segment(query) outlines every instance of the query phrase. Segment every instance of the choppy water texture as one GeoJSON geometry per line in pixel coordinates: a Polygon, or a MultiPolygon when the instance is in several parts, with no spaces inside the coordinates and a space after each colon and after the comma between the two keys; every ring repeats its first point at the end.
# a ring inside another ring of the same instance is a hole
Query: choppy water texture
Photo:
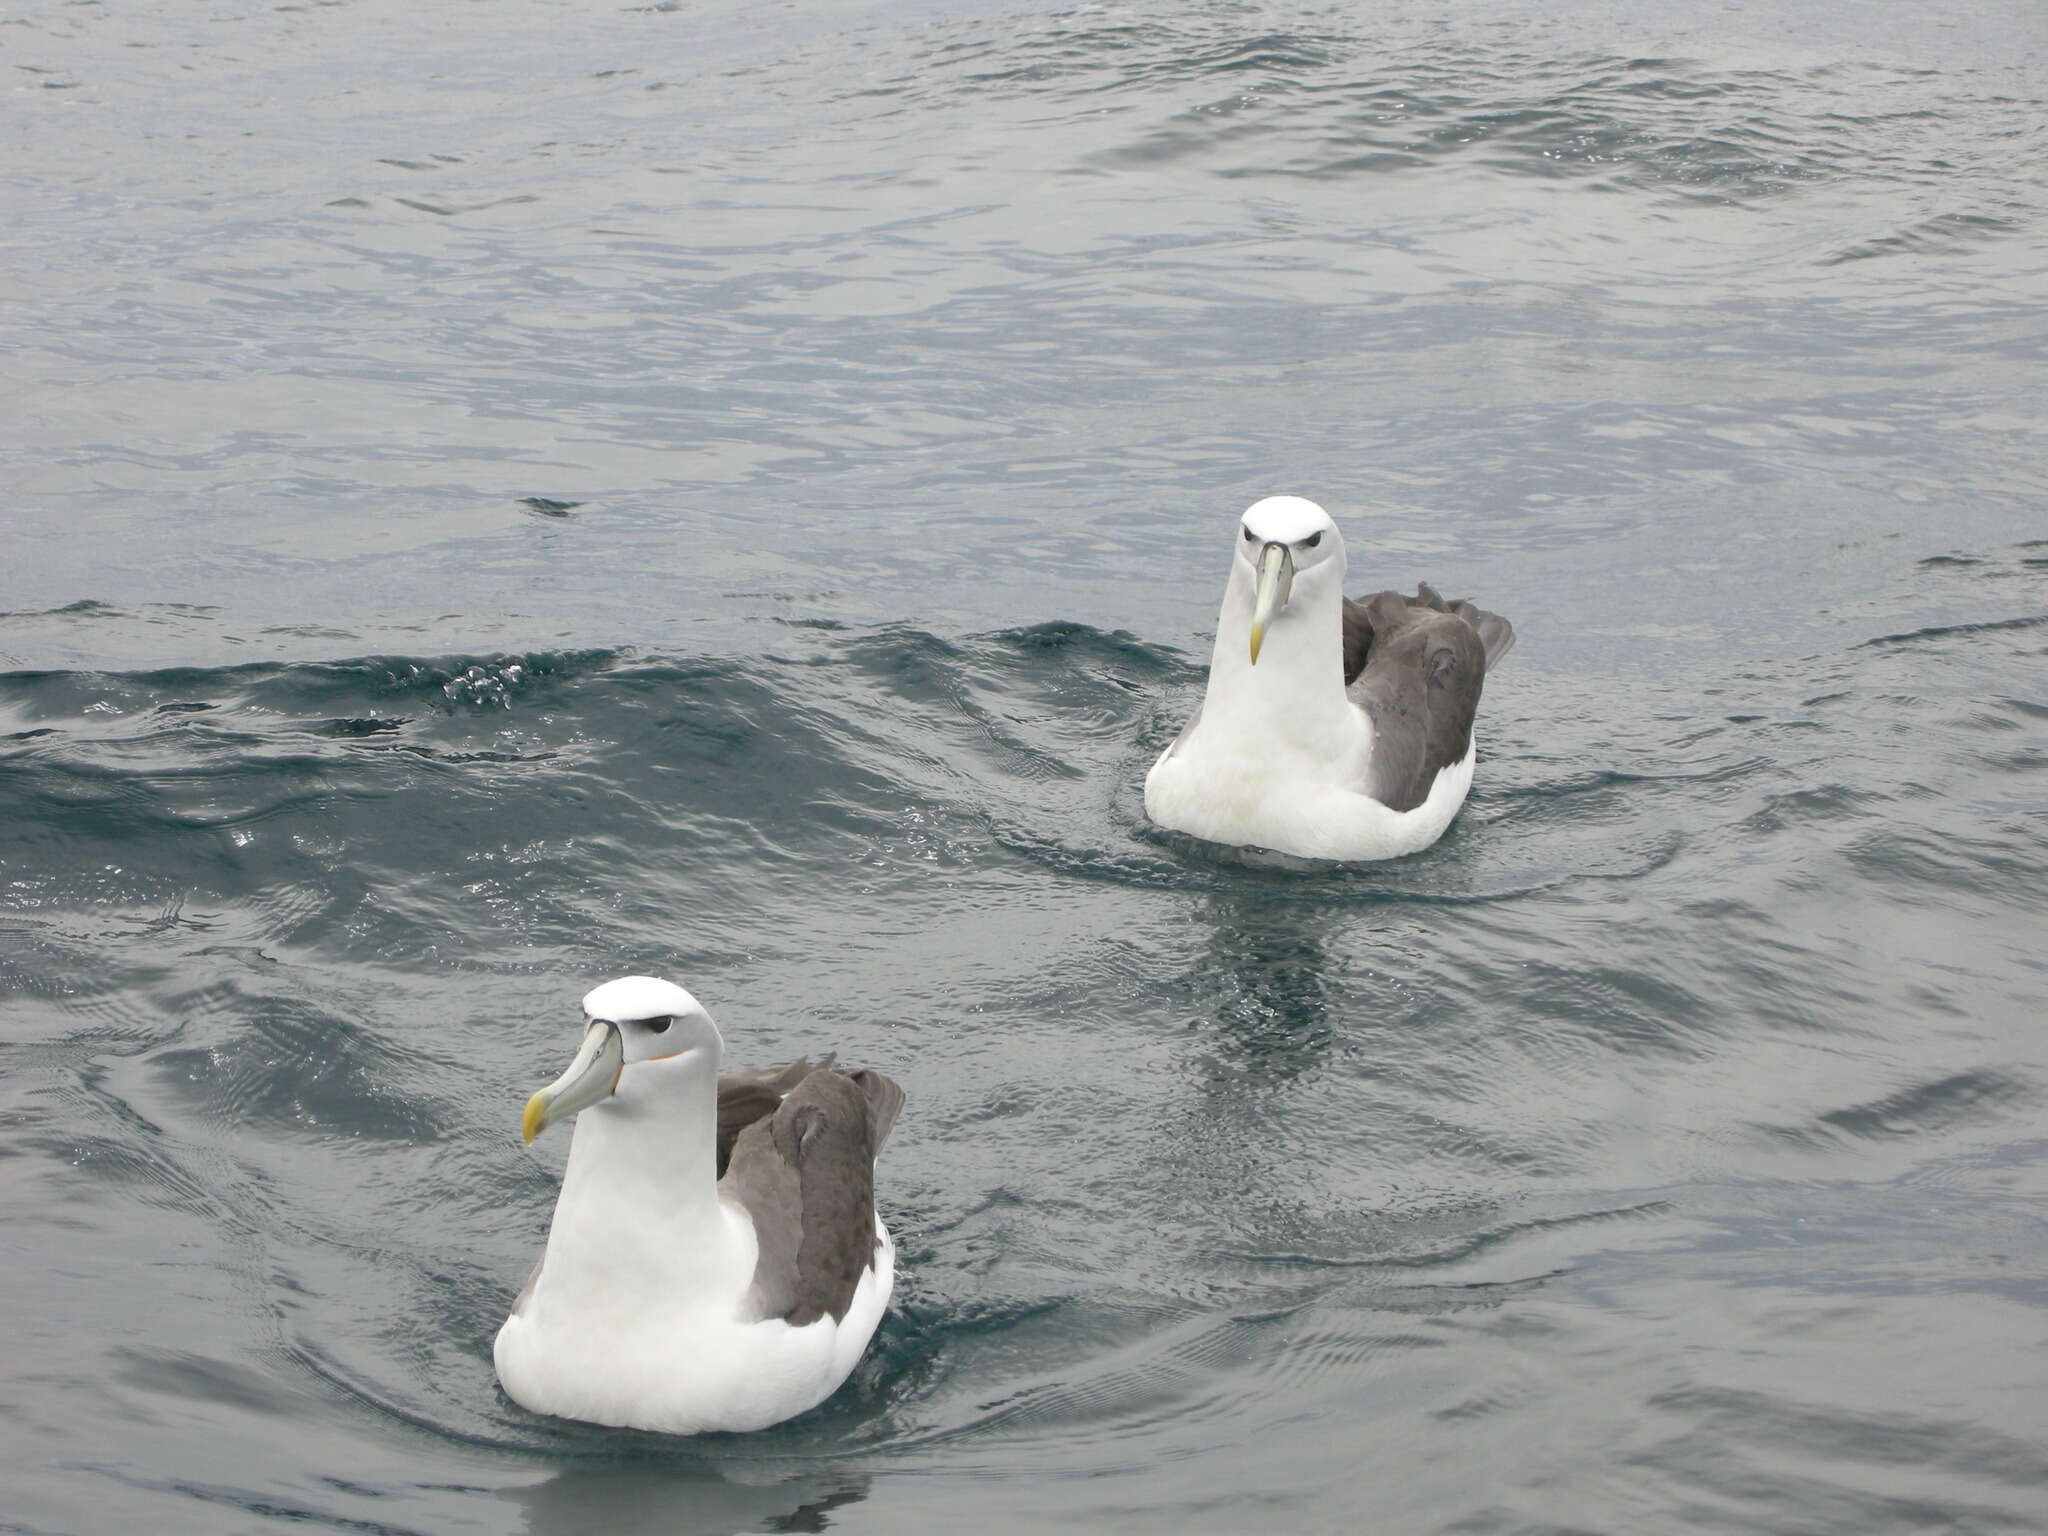
{"type": "Polygon", "coordinates": [[[9,95],[5,560],[0,560],[0,1323],[0,1529],[29,1532],[850,1532],[2009,1533],[2048,1528],[2048,1036],[2042,1031],[2048,622],[2042,367],[2048,28],[2038,4],[1690,7],[882,4],[35,4],[0,24],[9,95]],[[823,1410],[766,1434],[675,1443],[536,1420],[497,1393],[487,1344],[541,1240],[561,1145],[519,1148],[517,1107],[564,1060],[588,983],[648,967],[696,986],[746,1061],[835,1046],[911,1091],[881,1182],[904,1276],[871,1358],[823,1410]],[[1388,867],[1300,873],[1220,858],[1147,829],[1137,784],[1196,696],[1235,511],[1274,490],[1319,496],[1346,522],[1359,589],[1427,580],[1513,616],[1522,642],[1486,698],[1476,792],[1438,849],[1388,867]]]}

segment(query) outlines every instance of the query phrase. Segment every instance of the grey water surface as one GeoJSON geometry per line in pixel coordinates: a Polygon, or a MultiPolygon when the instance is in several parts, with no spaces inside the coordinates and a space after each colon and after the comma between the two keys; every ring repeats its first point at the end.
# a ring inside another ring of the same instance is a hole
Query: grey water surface
{"type": "Polygon", "coordinates": [[[2048,13],[2032,0],[1496,3],[1031,5],[1012,0],[598,3],[25,3],[0,17],[6,98],[0,665],[0,1530],[17,1532],[736,1533],[2003,1533],[2048,1530],[2048,367],[2048,13]],[[640,969],[690,983],[752,1063],[833,1047],[909,1089],[880,1183],[903,1262],[896,1303],[857,1375],[820,1411],[763,1434],[679,1442],[536,1419],[497,1392],[488,1345],[542,1239],[564,1143],[519,1147],[519,1105],[566,1060],[587,985],[640,969]],[[1473,798],[1437,849],[1378,868],[1279,870],[1153,833],[1140,778],[1197,700],[1236,512],[1278,490],[1317,496],[1345,523],[1357,590],[1427,581],[1512,616],[1521,644],[1486,693],[1473,798]]]}

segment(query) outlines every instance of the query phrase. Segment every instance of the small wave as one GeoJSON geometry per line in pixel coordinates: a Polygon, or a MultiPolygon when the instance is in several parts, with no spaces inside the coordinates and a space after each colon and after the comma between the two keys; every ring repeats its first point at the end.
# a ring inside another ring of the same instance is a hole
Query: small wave
{"type": "MultiPolygon", "coordinates": [[[[1919,98],[1882,112],[1868,109],[1874,92],[1930,88],[1928,72],[1871,65],[1736,70],[1698,59],[1540,53],[1510,44],[1493,47],[1402,32],[1275,32],[1243,29],[1230,18],[1197,14],[1167,22],[1108,25],[1058,22],[1020,36],[978,37],[941,44],[919,60],[917,71],[867,91],[930,103],[950,90],[1070,102],[1078,111],[1140,113],[1155,100],[1175,102],[1171,115],[1089,158],[1099,169],[1149,169],[1179,161],[1219,175],[1325,178],[1467,164],[1491,173],[1747,203],[1846,178],[1937,185],[1951,180],[1951,166],[1925,145],[1946,109],[1919,98]],[[1229,94],[1187,105],[1205,85],[1229,94]]],[[[1923,247],[2012,233],[2020,226],[2001,215],[1961,212],[1929,216],[1897,239],[1923,247]]],[[[1832,260],[1884,253],[1879,241],[1832,260]]]]}
{"type": "MultiPolygon", "coordinates": [[[[1753,1503],[1760,1495],[1801,1524],[1834,1523],[1828,1516],[1862,1504],[1861,1524],[1950,1522],[1952,1505],[1884,1500],[1867,1492],[1875,1482],[1870,1472],[1845,1473],[1842,1485],[1764,1472],[1788,1446],[1797,1446],[1824,1465],[1833,1461],[1851,1468],[1909,1469],[1942,1476],[1964,1476],[2035,1494],[2048,1482],[2048,1458],[2037,1442],[2003,1433],[1973,1417],[1945,1417],[1932,1411],[1847,1406],[1786,1395],[1709,1385],[1687,1385],[1656,1393],[1645,1405],[1660,1416],[1675,1416],[1692,1426],[1692,1433],[1663,1447],[1651,1461],[1705,1491],[1716,1492],[1732,1503],[1753,1503]]],[[[1976,1505],[1988,1528],[2021,1529],[2024,1525],[1991,1506],[1976,1505]]]]}
{"type": "Polygon", "coordinates": [[[1246,34],[1194,20],[1177,24],[1153,22],[1118,25],[1052,23],[1020,34],[959,40],[933,49],[925,63],[985,91],[1069,95],[1182,82],[1250,70],[1323,68],[1342,55],[1347,39],[1306,33],[1260,32],[1246,34]]]}
{"type": "Polygon", "coordinates": [[[425,1063],[394,1041],[363,1030],[357,1022],[279,989],[267,995],[229,997],[213,1004],[233,1014],[239,1027],[205,1045],[155,1052],[152,1064],[166,1091],[218,1125],[255,1125],[329,1141],[338,1136],[425,1142],[439,1139],[447,1130],[427,1102],[387,1085],[429,1076],[425,1063]]]}
{"type": "Polygon", "coordinates": [[[1951,213],[1921,220],[1890,235],[1857,243],[1832,256],[1819,259],[1819,265],[1833,266],[1891,256],[1923,256],[1963,250],[1990,240],[2023,232],[2027,227],[2021,220],[1980,214],[1951,213]]]}
{"type": "Polygon", "coordinates": [[[1909,1086],[1876,1100],[1826,1112],[1817,1117],[1816,1126],[1829,1132],[1870,1140],[1939,1134],[1963,1123],[1999,1117],[2038,1098],[2031,1087],[2007,1072],[1977,1071],[1949,1075],[1929,1082],[1909,1086]]]}
{"type": "Polygon", "coordinates": [[[1861,643],[1862,647],[1880,647],[1901,646],[1925,641],[1971,637],[1978,635],[2032,629],[2048,624],[2048,615],[2032,615],[2004,619],[1955,624],[1930,626],[1905,632],[1874,637],[1861,643]]]}
{"type": "Polygon", "coordinates": [[[82,599],[72,603],[51,609],[37,610],[0,611],[0,621],[30,620],[69,616],[82,617],[102,617],[118,615],[120,611],[112,605],[94,599],[82,599]]]}
{"type": "Polygon", "coordinates": [[[182,667],[124,672],[15,671],[0,673],[0,702],[29,712],[68,713],[84,718],[121,716],[147,707],[169,712],[249,706],[269,712],[310,712],[331,698],[439,700],[443,707],[506,707],[521,689],[585,676],[617,664],[623,652],[593,650],[573,652],[542,652],[477,659],[369,657],[324,663],[257,663],[215,668],[182,667]]]}

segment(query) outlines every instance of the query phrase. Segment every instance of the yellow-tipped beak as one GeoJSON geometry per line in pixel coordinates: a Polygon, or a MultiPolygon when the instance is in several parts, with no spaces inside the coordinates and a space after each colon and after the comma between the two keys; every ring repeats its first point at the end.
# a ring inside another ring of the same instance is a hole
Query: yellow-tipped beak
{"type": "Polygon", "coordinates": [[[1293,569],[1291,555],[1287,547],[1280,542],[1269,542],[1263,547],[1259,560],[1253,614],[1249,637],[1250,663],[1256,667],[1267,626],[1289,599],[1293,569]]]}
{"type": "Polygon", "coordinates": [[[624,1044],[617,1026],[607,1020],[592,1020],[571,1065],[555,1082],[533,1094],[524,1108],[521,1125],[523,1140],[528,1145],[549,1125],[602,1100],[615,1090],[624,1067],[624,1044]]]}
{"type": "Polygon", "coordinates": [[[545,1089],[533,1094],[528,1100],[523,1113],[521,1126],[523,1144],[530,1145],[547,1124],[550,1096],[545,1089]]]}

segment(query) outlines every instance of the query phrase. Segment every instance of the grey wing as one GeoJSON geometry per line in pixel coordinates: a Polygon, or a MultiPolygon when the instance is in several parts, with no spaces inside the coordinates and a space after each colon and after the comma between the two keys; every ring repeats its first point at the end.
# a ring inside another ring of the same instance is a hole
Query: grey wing
{"type": "MultiPolygon", "coordinates": [[[[1418,583],[1417,599],[1406,599],[1390,592],[1377,595],[1382,598],[1394,598],[1404,609],[1413,602],[1464,618],[1479,636],[1484,652],[1484,665],[1487,673],[1497,667],[1514,645],[1516,636],[1512,626],[1504,617],[1481,609],[1467,600],[1444,600],[1426,583],[1418,583]]],[[[1356,600],[1343,599],[1342,630],[1344,676],[1347,687],[1356,681],[1368,661],[1375,634],[1371,613],[1372,598],[1356,600]]]]}
{"type": "Polygon", "coordinates": [[[1412,600],[1387,591],[1347,607],[1347,643],[1353,630],[1348,609],[1361,609],[1359,625],[1371,635],[1361,667],[1348,689],[1350,698],[1372,718],[1375,735],[1365,791],[1395,810],[1408,811],[1423,803],[1440,770],[1461,760],[1470,751],[1473,725],[1487,670],[1514,642],[1508,622],[1465,603],[1448,604],[1424,583],[1412,600]]]}
{"type": "Polygon", "coordinates": [[[717,1077],[717,1176],[723,1178],[737,1137],[748,1125],[777,1109],[786,1095],[813,1071],[830,1068],[835,1056],[828,1054],[814,1066],[807,1056],[780,1068],[740,1069],[717,1077]]]}
{"type": "Polygon", "coordinates": [[[1445,603],[1425,584],[1419,584],[1418,592],[1442,604],[1444,610],[1455,614],[1470,624],[1481,643],[1484,655],[1484,670],[1490,673],[1504,659],[1515,643],[1516,635],[1511,623],[1504,617],[1479,608],[1468,600],[1455,600],[1445,603]]]}
{"type": "Polygon", "coordinates": [[[1347,688],[1354,683],[1363,669],[1369,656],[1374,634],[1368,606],[1370,600],[1354,601],[1344,598],[1342,606],[1342,639],[1344,658],[1344,677],[1347,688]]]}
{"type": "Polygon", "coordinates": [[[772,1114],[755,1119],[737,1134],[720,1190],[749,1213],[759,1248],[750,1299],[757,1319],[780,1318],[800,1327],[827,1315],[843,1320],[863,1273],[872,1265],[878,1241],[873,1205],[873,1163],[905,1099],[900,1087],[880,1072],[813,1071],[791,1090],[772,1114]]]}

